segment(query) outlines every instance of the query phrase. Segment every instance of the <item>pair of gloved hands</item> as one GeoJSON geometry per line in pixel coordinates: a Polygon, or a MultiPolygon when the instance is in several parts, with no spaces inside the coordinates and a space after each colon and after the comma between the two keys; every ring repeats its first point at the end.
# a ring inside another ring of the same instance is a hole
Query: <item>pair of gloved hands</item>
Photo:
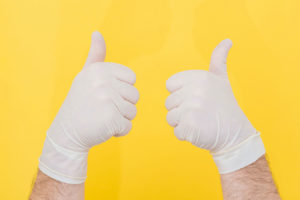
{"type": "MultiPolygon", "coordinates": [[[[48,131],[39,165],[40,170],[49,176],[62,182],[77,184],[85,181],[87,170],[87,157],[89,149],[93,146],[104,142],[113,136],[125,136],[132,128],[131,120],[135,117],[137,110],[135,105],[139,98],[138,90],[133,86],[136,79],[134,72],[128,68],[119,64],[104,62],[105,54],[105,42],[100,33],[94,32],[92,36],[92,45],[86,63],[82,71],[77,75],[65,100],[56,117],[48,131]]],[[[217,46],[212,55],[209,71],[199,70],[193,70],[177,73],[167,81],[167,88],[171,94],[166,101],[166,107],[168,111],[167,120],[170,125],[175,127],[174,132],[178,139],[188,141],[197,146],[210,151],[221,174],[235,171],[252,163],[265,153],[264,147],[259,134],[251,124],[239,106],[233,94],[227,74],[226,63],[227,54],[232,45],[231,41],[226,39],[217,46]]]]}

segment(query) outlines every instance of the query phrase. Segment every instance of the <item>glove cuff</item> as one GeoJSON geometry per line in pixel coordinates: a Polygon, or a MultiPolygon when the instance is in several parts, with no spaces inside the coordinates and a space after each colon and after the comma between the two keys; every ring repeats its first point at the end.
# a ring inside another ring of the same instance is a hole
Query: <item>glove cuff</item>
{"type": "Polygon", "coordinates": [[[263,142],[260,136],[260,132],[251,136],[244,141],[238,145],[232,148],[225,151],[214,153],[212,153],[213,157],[214,160],[216,164],[220,174],[224,174],[236,171],[249,165],[254,162],[263,155],[265,154],[265,150],[263,142]]]}
{"type": "Polygon", "coordinates": [[[79,184],[85,182],[87,171],[87,160],[88,152],[77,152],[69,150],[58,145],[47,135],[42,153],[39,160],[39,169],[44,173],[50,177],[64,183],[73,184],[79,184]]]}

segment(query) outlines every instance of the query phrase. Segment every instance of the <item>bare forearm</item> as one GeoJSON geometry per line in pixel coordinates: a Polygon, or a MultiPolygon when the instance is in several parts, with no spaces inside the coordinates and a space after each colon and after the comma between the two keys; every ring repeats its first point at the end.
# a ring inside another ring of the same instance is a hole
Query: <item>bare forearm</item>
{"type": "Polygon", "coordinates": [[[30,197],[30,200],[83,200],[84,198],[84,183],[80,184],[71,184],[63,183],[49,177],[40,171],[39,170],[34,187],[32,193],[30,197]]]}
{"type": "Polygon", "coordinates": [[[221,178],[224,200],[249,200],[247,199],[256,200],[279,200],[280,198],[275,185],[265,156],[263,156],[254,163],[244,168],[234,172],[227,174],[222,174],[221,178]]]}

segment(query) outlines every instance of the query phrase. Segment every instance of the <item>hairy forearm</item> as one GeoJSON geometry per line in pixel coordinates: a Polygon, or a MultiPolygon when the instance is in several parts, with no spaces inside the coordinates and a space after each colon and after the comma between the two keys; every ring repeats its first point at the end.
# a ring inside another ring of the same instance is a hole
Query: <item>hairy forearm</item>
{"type": "Polygon", "coordinates": [[[279,200],[280,198],[278,193],[274,182],[265,156],[263,156],[254,163],[246,167],[234,172],[226,174],[222,174],[221,178],[224,200],[249,200],[247,199],[256,200],[279,200]]]}
{"type": "Polygon", "coordinates": [[[30,200],[83,200],[84,198],[84,183],[80,184],[71,184],[63,183],[49,177],[39,170],[38,173],[31,196],[30,195],[30,200]]]}

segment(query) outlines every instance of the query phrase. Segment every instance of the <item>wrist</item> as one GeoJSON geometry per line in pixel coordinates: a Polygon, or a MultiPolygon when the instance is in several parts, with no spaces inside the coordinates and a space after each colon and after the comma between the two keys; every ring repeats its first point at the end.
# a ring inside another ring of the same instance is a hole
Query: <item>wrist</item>
{"type": "Polygon", "coordinates": [[[262,139],[261,140],[260,133],[257,133],[252,135],[242,142],[229,149],[227,149],[217,152],[211,153],[216,164],[218,168],[220,174],[224,174],[236,171],[249,165],[254,162],[263,155],[265,154],[265,150],[262,139]]]}
{"type": "Polygon", "coordinates": [[[50,177],[62,182],[72,184],[79,184],[84,182],[86,178],[87,170],[87,162],[88,152],[79,152],[72,150],[68,149],[57,144],[47,135],[42,153],[39,160],[39,169],[44,173],[50,177]]]}

